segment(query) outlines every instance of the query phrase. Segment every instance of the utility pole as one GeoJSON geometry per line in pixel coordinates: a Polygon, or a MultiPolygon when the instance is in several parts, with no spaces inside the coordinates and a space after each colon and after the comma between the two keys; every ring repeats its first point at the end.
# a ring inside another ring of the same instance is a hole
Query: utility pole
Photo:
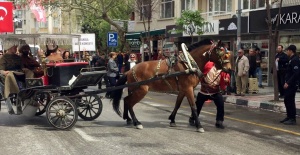
{"type": "Polygon", "coordinates": [[[241,15],[242,11],[241,6],[241,0],[238,0],[238,4],[237,17],[237,50],[241,49],[241,15]]]}

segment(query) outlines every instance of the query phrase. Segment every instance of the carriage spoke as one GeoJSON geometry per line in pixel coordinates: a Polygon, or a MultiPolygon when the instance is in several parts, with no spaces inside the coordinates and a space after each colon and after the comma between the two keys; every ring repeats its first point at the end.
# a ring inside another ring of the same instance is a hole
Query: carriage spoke
{"type": "Polygon", "coordinates": [[[87,114],[88,110],[86,108],[85,116],[87,116],[87,114]]]}
{"type": "Polygon", "coordinates": [[[89,111],[90,117],[92,117],[91,108],[89,111]]]}
{"type": "Polygon", "coordinates": [[[92,108],[91,111],[93,111],[96,115],[96,111],[95,113],[94,108],[92,108]]]}

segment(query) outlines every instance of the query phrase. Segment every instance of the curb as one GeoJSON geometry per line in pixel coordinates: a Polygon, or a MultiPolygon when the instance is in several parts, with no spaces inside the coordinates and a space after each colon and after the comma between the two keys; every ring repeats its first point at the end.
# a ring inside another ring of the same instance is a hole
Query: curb
{"type": "MultiPolygon", "coordinates": [[[[230,96],[223,96],[224,102],[230,103],[238,105],[245,106],[253,108],[259,108],[261,109],[274,111],[279,112],[285,113],[286,111],[285,106],[279,105],[273,102],[261,101],[251,101],[244,99],[237,99],[236,97],[230,96]]],[[[299,117],[300,115],[300,109],[296,109],[296,113],[299,117]]]]}

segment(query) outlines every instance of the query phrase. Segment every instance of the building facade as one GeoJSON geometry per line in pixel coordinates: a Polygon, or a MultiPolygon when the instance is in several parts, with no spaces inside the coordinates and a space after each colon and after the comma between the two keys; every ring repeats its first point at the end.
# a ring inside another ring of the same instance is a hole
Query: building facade
{"type": "MultiPolygon", "coordinates": [[[[153,38],[153,52],[160,50],[165,42],[174,42],[180,48],[181,43],[191,44],[192,39],[191,38],[186,31],[181,34],[171,34],[169,30],[176,29],[175,23],[177,18],[181,16],[182,10],[199,10],[202,12],[202,16],[208,23],[200,29],[204,32],[201,36],[194,34],[193,41],[198,41],[204,38],[210,38],[216,41],[221,40],[229,45],[231,51],[237,51],[237,16],[236,11],[238,8],[238,0],[160,0],[152,12],[151,25],[151,31],[164,30],[164,34],[157,34],[161,36],[155,40],[153,38]]],[[[265,79],[270,73],[268,65],[269,56],[269,43],[267,27],[265,20],[267,15],[266,10],[266,4],[265,0],[241,0],[241,7],[242,11],[241,18],[241,46],[247,54],[250,48],[259,47],[263,56],[263,62],[262,66],[265,79]]],[[[280,18],[279,32],[280,36],[279,43],[286,47],[290,44],[296,44],[296,46],[300,47],[300,10],[300,0],[283,0],[283,14],[280,18]]],[[[135,13],[135,32],[129,32],[125,38],[139,40],[143,39],[142,33],[146,31],[142,22],[141,13],[135,13]],[[136,35],[134,38],[132,34],[136,35]]],[[[278,0],[271,0],[270,2],[272,17],[273,19],[279,11],[275,11],[279,6],[278,0]]]]}

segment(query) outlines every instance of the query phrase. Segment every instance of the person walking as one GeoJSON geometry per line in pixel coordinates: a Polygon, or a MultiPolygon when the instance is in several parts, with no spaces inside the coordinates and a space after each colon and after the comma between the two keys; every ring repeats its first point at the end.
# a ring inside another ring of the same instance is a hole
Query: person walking
{"type": "Polygon", "coordinates": [[[283,87],[285,90],[284,103],[286,108],[287,116],[286,118],[281,121],[280,122],[286,125],[295,125],[296,123],[296,112],[295,97],[297,89],[298,79],[299,81],[300,66],[300,62],[299,58],[296,54],[296,46],[294,45],[290,45],[287,49],[287,55],[290,59],[288,63],[287,70],[285,78],[285,82],[283,87]]]}
{"type": "MultiPolygon", "coordinates": [[[[114,52],[110,52],[109,56],[110,58],[107,65],[107,76],[109,83],[110,86],[108,87],[113,87],[116,85],[116,81],[117,79],[116,78],[119,71],[118,67],[115,61],[115,59],[117,56],[118,55],[114,52]]],[[[110,95],[111,93],[112,92],[108,91],[105,96],[108,98],[112,97],[110,95]]]]}
{"type": "Polygon", "coordinates": [[[279,98],[284,98],[285,92],[284,88],[283,88],[285,81],[286,72],[287,68],[287,64],[289,59],[287,55],[283,51],[283,46],[281,45],[280,44],[277,48],[277,53],[275,57],[276,68],[277,72],[278,85],[279,93],[280,93],[279,98]]]}
{"type": "Polygon", "coordinates": [[[236,92],[236,96],[245,96],[246,89],[248,82],[248,76],[249,66],[249,62],[248,58],[244,55],[244,50],[242,49],[241,48],[238,52],[238,56],[236,60],[236,66],[235,70],[236,80],[236,86],[237,90],[236,92]]]}
{"type": "Polygon", "coordinates": [[[264,88],[262,84],[262,72],[261,68],[262,56],[260,52],[260,48],[256,47],[255,49],[256,53],[256,74],[258,78],[259,83],[258,87],[260,88],[264,88]]]}
{"type": "MultiPolygon", "coordinates": [[[[225,90],[230,81],[230,75],[226,73],[216,69],[213,62],[207,62],[204,67],[204,72],[203,70],[204,78],[200,81],[201,83],[201,88],[197,96],[196,101],[197,111],[197,115],[198,117],[205,102],[205,101],[209,100],[213,100],[217,108],[216,120],[215,124],[216,128],[224,129],[225,128],[223,124],[224,118],[224,102],[223,97],[221,93],[221,90],[225,90]]],[[[193,126],[195,122],[192,116],[192,114],[188,122],[193,126]]],[[[201,131],[204,132],[204,129],[201,131]]],[[[201,129],[201,124],[200,127],[201,129]]]]}

